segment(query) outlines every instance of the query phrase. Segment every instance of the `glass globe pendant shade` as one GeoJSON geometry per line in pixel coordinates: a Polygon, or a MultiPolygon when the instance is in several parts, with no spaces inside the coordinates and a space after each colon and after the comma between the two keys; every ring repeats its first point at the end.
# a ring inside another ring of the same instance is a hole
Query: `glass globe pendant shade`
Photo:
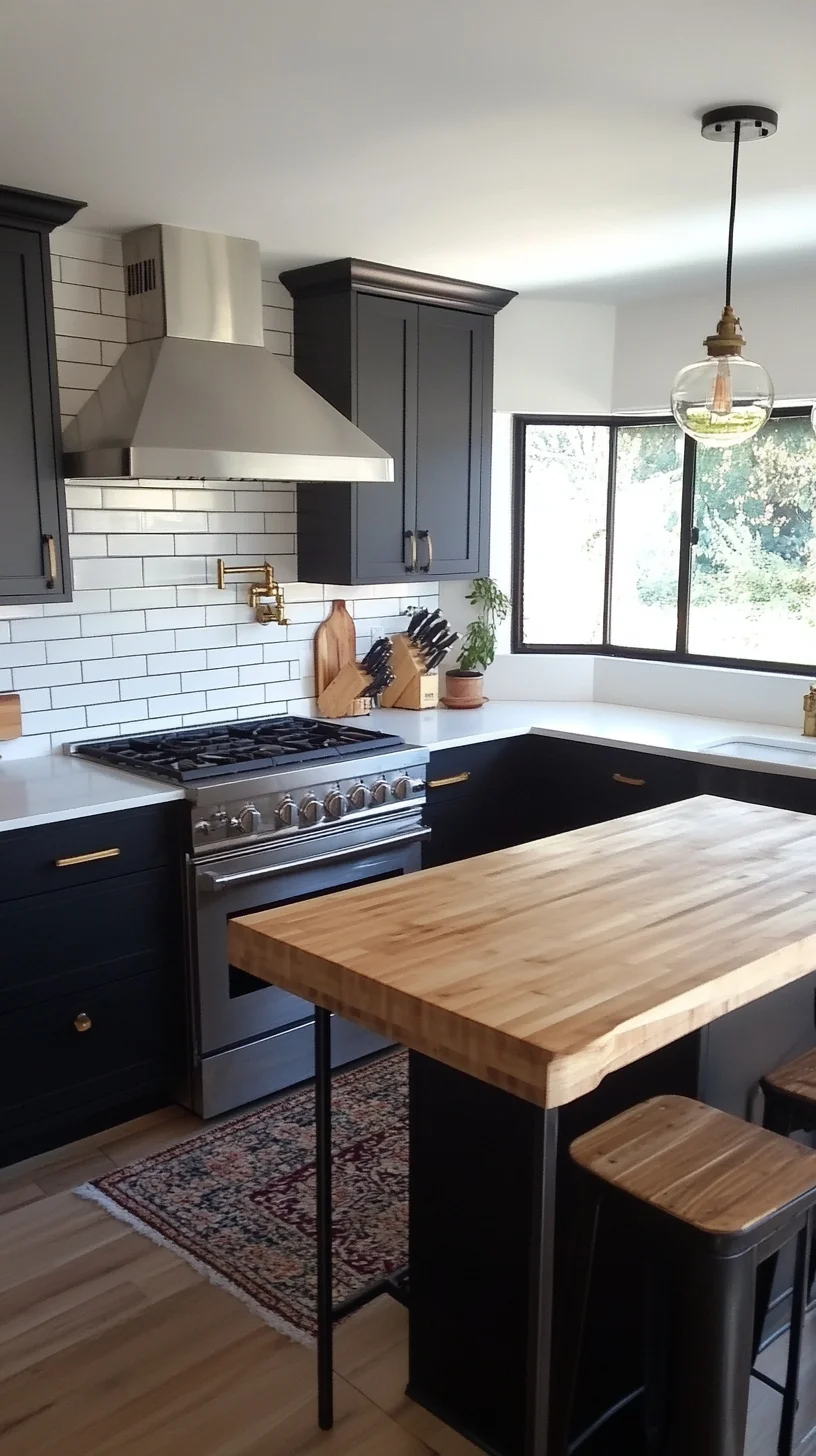
{"type": "Polygon", "coordinates": [[[671,394],[671,406],[674,417],[684,432],[703,445],[724,448],[743,443],[758,433],[768,421],[773,407],[774,393],[771,378],[763,366],[734,354],[721,357],[709,357],[683,368],[675,378],[671,394]]]}

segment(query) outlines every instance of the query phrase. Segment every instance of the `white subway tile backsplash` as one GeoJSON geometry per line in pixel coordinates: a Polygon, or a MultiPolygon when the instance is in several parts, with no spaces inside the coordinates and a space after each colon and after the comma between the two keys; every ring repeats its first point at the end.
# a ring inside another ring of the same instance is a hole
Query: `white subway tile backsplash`
{"type": "Polygon", "coordinates": [[[271,683],[290,679],[289,662],[269,662],[254,666],[242,667],[238,669],[238,678],[240,686],[271,683]]]}
{"type": "Polygon", "coordinates": [[[99,587],[121,587],[142,585],[142,561],[137,558],[121,558],[110,557],[103,559],[73,560],[73,576],[74,586],[79,589],[89,589],[99,587]]]}
{"type": "Polygon", "coordinates": [[[61,281],[53,284],[53,296],[55,308],[97,313],[100,312],[100,293],[98,288],[61,281]]]}
{"type": "Polygon", "coordinates": [[[143,611],[95,613],[83,616],[81,620],[82,636],[93,636],[144,631],[145,627],[145,615],[143,611]]]}
{"type": "MultiPolygon", "coordinates": [[[[313,633],[335,596],[353,603],[361,652],[375,631],[404,626],[405,586],[348,588],[296,582],[295,491],[291,483],[145,480],[126,482],[82,480],[67,483],[74,602],[0,609],[0,688],[23,692],[24,735],[19,752],[43,752],[67,740],[251,718],[275,712],[313,712],[313,633]],[[247,567],[269,558],[285,588],[291,628],[263,627],[255,622],[245,599],[248,581],[232,579],[222,592],[216,586],[216,557],[247,567]]],[[[121,240],[59,228],[51,237],[62,414],[67,422],[122,354],[126,338],[121,240]]],[[[263,282],[265,342],[284,367],[292,368],[292,299],[277,279],[263,282]]],[[[439,592],[431,585],[416,589],[410,600],[433,607],[439,592]]]]}
{"type": "Polygon", "coordinates": [[[83,683],[79,685],[51,688],[52,707],[73,707],[104,703],[119,702],[119,681],[105,681],[100,683],[83,683]]]}
{"type": "Polygon", "coordinates": [[[14,690],[57,686],[80,682],[82,677],[80,664],[76,663],[61,663],[30,666],[13,666],[12,671],[14,690]]]}
{"type": "Polygon", "coordinates": [[[11,621],[11,643],[52,640],[60,638],[78,637],[80,633],[80,617],[70,617],[19,619],[11,621]]]}
{"type": "MultiPolygon", "coordinates": [[[[163,489],[159,487],[145,488],[129,484],[102,487],[102,502],[88,502],[97,507],[100,503],[106,510],[117,511],[135,511],[173,508],[173,488],[163,489]]],[[[110,529],[124,529],[92,525],[93,530],[110,529]]],[[[137,530],[148,530],[153,528],[148,526],[140,526],[137,530]]]]}
{"type": "Polygon", "coordinates": [[[134,656],[96,660],[82,663],[82,675],[84,681],[111,681],[147,675],[147,663],[145,655],[132,655],[134,656]]]}
{"type": "MultiPolygon", "coordinates": [[[[215,563],[210,564],[204,555],[167,558],[161,557],[144,559],[144,585],[161,585],[168,584],[179,585],[204,584],[215,581],[215,563]]],[[[199,553],[204,542],[199,537],[199,553]]]]}
{"type": "Polygon", "coordinates": [[[75,638],[46,643],[46,658],[49,663],[80,662],[112,658],[113,652],[112,639],[108,635],[94,638],[75,638]]]}
{"type": "Polygon", "coordinates": [[[114,705],[90,706],[85,709],[88,726],[108,724],[112,723],[129,724],[136,720],[142,720],[148,718],[147,700],[140,699],[132,702],[118,703],[114,705]]]}
{"type": "Polygon", "coordinates": [[[236,628],[232,626],[216,626],[210,627],[183,629],[176,632],[176,648],[181,651],[208,648],[226,647],[236,644],[236,628]]]}
{"type": "Polygon", "coordinates": [[[79,310],[55,307],[55,326],[56,334],[117,342],[123,345],[126,341],[126,326],[124,318],[79,310]]]}
{"type": "Polygon", "coordinates": [[[29,642],[28,643],[0,644],[0,669],[6,668],[27,667],[46,663],[45,644],[41,642],[37,643],[29,642]]]}
{"type": "Polygon", "coordinates": [[[123,700],[141,697],[150,698],[158,698],[163,695],[176,694],[181,691],[181,679],[179,674],[158,674],[150,676],[142,676],[123,680],[120,684],[120,695],[123,700]]]}
{"type": "Polygon", "coordinates": [[[171,630],[205,625],[205,607],[180,607],[176,606],[171,608],[148,609],[145,614],[147,631],[151,632],[161,630],[171,630]]]}
{"type": "Polygon", "coordinates": [[[61,275],[63,282],[113,290],[123,292],[124,280],[122,266],[84,259],[77,259],[65,257],[62,262],[61,275]]]}
{"type": "Polygon", "coordinates": [[[203,671],[182,673],[181,686],[184,692],[202,691],[219,688],[234,687],[239,686],[239,670],[236,666],[227,668],[209,669],[203,671]]]}
{"type": "Polygon", "coordinates": [[[137,587],[133,588],[113,589],[110,593],[110,607],[114,610],[125,610],[143,608],[164,608],[176,606],[176,589],[172,587],[137,587]]]}
{"type": "Polygon", "coordinates": [[[58,335],[56,339],[56,354],[58,362],[72,362],[101,365],[104,361],[102,354],[102,346],[100,341],[96,339],[89,339],[58,335]]]}

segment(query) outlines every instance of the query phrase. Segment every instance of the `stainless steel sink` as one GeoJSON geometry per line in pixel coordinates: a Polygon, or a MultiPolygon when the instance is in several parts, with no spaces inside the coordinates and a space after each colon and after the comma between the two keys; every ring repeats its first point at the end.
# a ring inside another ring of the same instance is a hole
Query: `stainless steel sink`
{"type": "Polygon", "coordinates": [[[729,757],[762,762],[812,768],[816,771],[816,739],[804,738],[787,738],[753,737],[747,735],[715,741],[704,746],[703,752],[720,753],[729,757]]]}

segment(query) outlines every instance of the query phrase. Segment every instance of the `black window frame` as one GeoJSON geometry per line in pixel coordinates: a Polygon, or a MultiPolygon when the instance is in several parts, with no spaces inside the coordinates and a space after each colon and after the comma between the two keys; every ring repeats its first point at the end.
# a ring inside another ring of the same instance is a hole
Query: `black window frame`
{"type": "MultiPolygon", "coordinates": [[[[613,565],[617,430],[632,426],[676,423],[670,413],[644,413],[640,414],[518,414],[513,416],[511,651],[517,655],[583,655],[723,667],[806,676],[814,675],[816,663],[798,663],[692,653],[687,648],[690,600],[692,551],[697,541],[694,518],[694,491],[697,445],[690,437],[684,436],[680,529],[676,644],[674,650],[620,646],[610,643],[612,569],[613,565]],[[526,430],[528,425],[575,426],[601,426],[610,428],[610,439],[606,510],[606,543],[602,629],[603,642],[595,644],[570,643],[540,644],[523,642],[524,534],[526,430]]],[[[811,412],[811,405],[791,405],[774,408],[770,419],[807,418],[811,412]]]]}

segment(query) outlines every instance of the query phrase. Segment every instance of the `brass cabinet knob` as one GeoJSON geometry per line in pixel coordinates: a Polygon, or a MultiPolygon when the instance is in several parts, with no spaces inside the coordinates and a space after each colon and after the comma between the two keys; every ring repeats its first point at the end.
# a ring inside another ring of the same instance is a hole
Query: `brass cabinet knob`
{"type": "Polygon", "coordinates": [[[84,1012],[80,1012],[75,1018],[73,1024],[77,1032],[82,1033],[88,1032],[92,1027],[92,1021],[89,1015],[84,1012]]]}

